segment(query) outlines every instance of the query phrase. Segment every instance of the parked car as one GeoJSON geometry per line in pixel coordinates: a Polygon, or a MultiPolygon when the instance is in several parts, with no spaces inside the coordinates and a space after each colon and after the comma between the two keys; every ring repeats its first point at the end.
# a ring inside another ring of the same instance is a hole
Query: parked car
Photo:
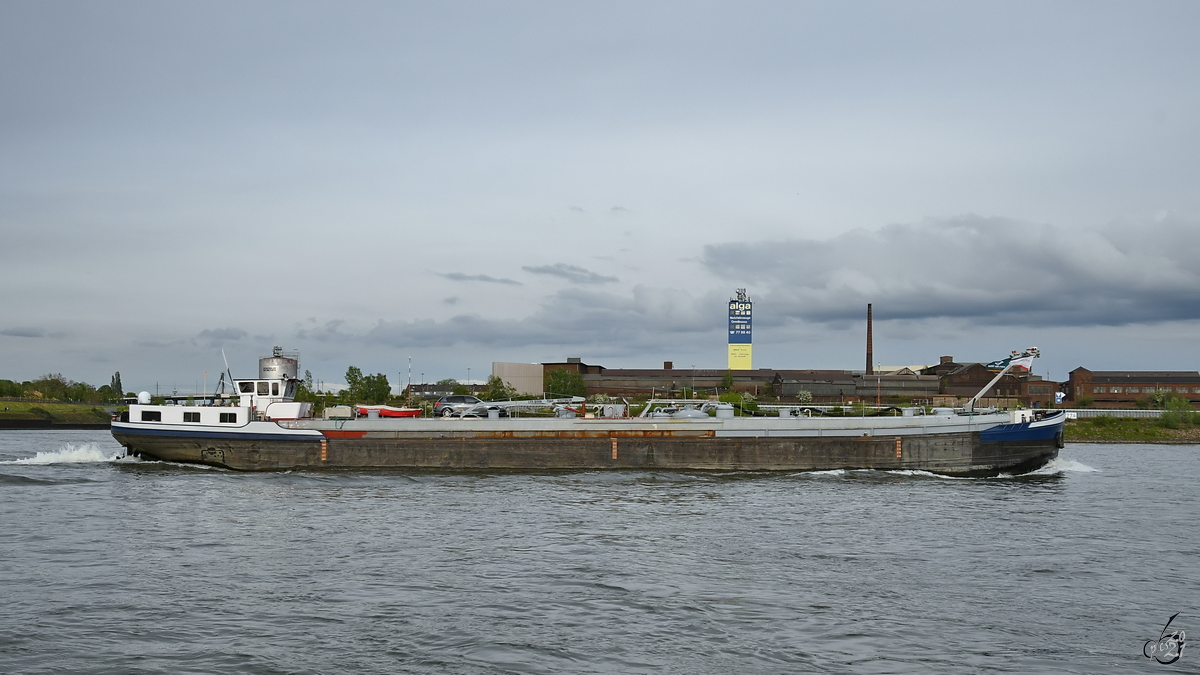
{"type": "Polygon", "coordinates": [[[474,396],[466,395],[452,395],[440,397],[434,404],[433,411],[434,416],[449,417],[471,416],[484,417],[488,415],[489,410],[497,410],[500,416],[508,416],[508,411],[501,407],[489,404],[474,396]]]}

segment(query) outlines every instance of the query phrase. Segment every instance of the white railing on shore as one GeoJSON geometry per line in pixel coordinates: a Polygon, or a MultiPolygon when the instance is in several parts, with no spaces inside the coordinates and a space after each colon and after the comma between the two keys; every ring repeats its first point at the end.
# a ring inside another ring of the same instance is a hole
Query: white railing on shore
{"type": "Polygon", "coordinates": [[[1090,408],[1081,408],[1079,409],[1064,409],[1069,413],[1074,413],[1076,418],[1114,417],[1133,418],[1160,418],[1164,410],[1136,409],[1112,409],[1090,408]]]}

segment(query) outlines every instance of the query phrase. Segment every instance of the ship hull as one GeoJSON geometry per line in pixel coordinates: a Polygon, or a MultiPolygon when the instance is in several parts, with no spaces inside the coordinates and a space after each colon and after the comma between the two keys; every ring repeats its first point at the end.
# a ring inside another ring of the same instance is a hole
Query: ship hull
{"type": "Polygon", "coordinates": [[[1022,473],[1040,467],[1056,457],[1062,441],[1062,421],[1009,424],[947,423],[940,428],[913,424],[863,426],[850,428],[800,422],[734,423],[631,423],[623,420],[606,423],[513,422],[410,420],[330,424],[295,422],[286,426],[256,421],[235,432],[202,428],[158,428],[154,425],[113,423],[112,434],[132,453],[159,460],[213,465],[237,470],[338,469],[519,470],[531,471],[604,470],[812,471],[844,469],[917,470],[957,476],[988,476],[1003,473],[1022,473]]]}

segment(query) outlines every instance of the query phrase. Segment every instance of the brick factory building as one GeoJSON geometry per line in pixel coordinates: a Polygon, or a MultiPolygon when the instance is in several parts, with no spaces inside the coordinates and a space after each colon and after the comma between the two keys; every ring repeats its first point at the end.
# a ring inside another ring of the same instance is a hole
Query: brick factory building
{"type": "Polygon", "coordinates": [[[1078,406],[1087,402],[1098,407],[1115,408],[1149,407],[1150,398],[1157,392],[1185,398],[1195,407],[1200,401],[1200,372],[1194,371],[1093,371],[1080,367],[1070,372],[1065,388],[1067,404],[1078,406]]]}

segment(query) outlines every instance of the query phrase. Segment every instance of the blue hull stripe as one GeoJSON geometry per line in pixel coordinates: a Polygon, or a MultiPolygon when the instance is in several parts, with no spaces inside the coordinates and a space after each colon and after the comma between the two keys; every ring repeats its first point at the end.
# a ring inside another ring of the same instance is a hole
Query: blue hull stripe
{"type": "Polygon", "coordinates": [[[1036,427],[1030,427],[1031,423],[1004,424],[980,432],[980,440],[987,442],[1001,442],[1047,440],[1055,438],[1062,433],[1063,427],[1062,423],[1048,425],[1036,427]]]}

